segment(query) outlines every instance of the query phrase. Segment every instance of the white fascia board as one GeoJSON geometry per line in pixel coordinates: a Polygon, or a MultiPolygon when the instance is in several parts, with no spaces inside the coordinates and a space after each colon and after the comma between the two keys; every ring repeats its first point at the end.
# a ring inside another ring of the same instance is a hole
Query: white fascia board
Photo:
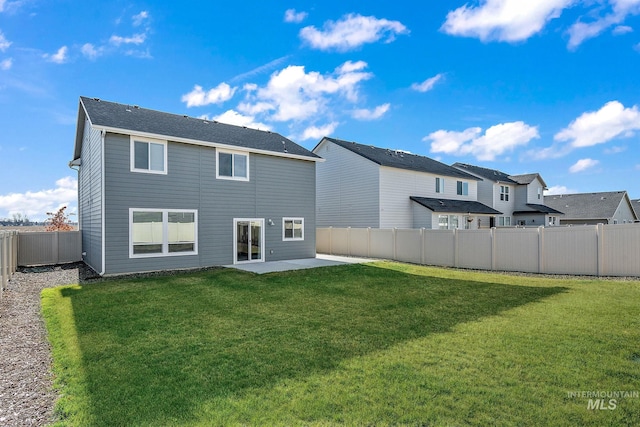
{"type": "Polygon", "coordinates": [[[324,162],[325,159],[285,153],[280,153],[272,151],[266,150],[255,149],[225,144],[215,143],[191,139],[159,134],[135,131],[125,129],[101,126],[92,126],[94,128],[108,132],[148,138],[152,138],[164,140],[195,145],[239,151],[293,159],[320,162],[324,162]]]}

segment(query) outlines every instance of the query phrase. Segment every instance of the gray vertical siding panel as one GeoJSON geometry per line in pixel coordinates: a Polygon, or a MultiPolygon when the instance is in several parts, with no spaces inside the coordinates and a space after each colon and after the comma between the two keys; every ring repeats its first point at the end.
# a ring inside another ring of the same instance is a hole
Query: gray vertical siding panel
{"type": "Polygon", "coordinates": [[[265,260],[273,260],[315,256],[315,162],[250,154],[250,182],[216,179],[215,149],[168,141],[168,171],[166,175],[130,172],[130,139],[128,135],[108,134],[106,142],[106,195],[106,274],[213,266],[233,264],[233,218],[260,218],[265,220],[265,260]],[[192,255],[140,258],[129,258],[129,208],[193,209],[198,211],[198,255],[192,255]],[[305,217],[305,240],[301,242],[282,242],[282,216],[305,217]],[[274,227],[266,224],[270,217],[274,222],[274,227]]]}
{"type": "Polygon", "coordinates": [[[100,131],[92,128],[87,119],[85,121],[81,159],[82,163],[79,169],[78,177],[79,179],[78,194],[80,230],[82,231],[82,250],[85,254],[83,258],[84,262],[99,273],[102,269],[102,158],[101,135],[100,131]]]}

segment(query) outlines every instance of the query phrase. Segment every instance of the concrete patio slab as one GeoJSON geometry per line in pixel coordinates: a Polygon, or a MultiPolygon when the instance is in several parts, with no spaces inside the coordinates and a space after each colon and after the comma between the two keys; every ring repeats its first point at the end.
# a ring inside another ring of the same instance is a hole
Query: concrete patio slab
{"type": "Polygon", "coordinates": [[[243,264],[229,265],[223,267],[233,268],[249,272],[260,274],[285,271],[305,269],[329,266],[373,262],[377,260],[372,259],[349,257],[337,256],[331,255],[319,254],[314,258],[310,258],[289,260],[265,262],[243,264]]]}

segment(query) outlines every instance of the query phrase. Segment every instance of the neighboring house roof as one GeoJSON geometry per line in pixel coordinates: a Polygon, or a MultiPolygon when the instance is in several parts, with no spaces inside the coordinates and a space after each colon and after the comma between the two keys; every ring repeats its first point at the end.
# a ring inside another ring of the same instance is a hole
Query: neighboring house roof
{"type": "Polygon", "coordinates": [[[501,182],[511,184],[517,184],[519,183],[511,179],[509,175],[503,172],[498,170],[485,168],[473,165],[462,163],[457,162],[452,165],[453,167],[462,169],[466,170],[471,173],[485,179],[491,180],[495,182],[501,182]]]}
{"type": "Polygon", "coordinates": [[[530,173],[532,174],[512,175],[508,176],[513,180],[519,184],[526,185],[530,184],[532,182],[537,178],[542,184],[545,189],[547,189],[547,185],[546,184],[542,178],[538,173],[530,173]]]}
{"type": "Polygon", "coordinates": [[[205,145],[224,146],[286,157],[301,158],[308,160],[321,160],[319,156],[277,133],[220,123],[216,121],[174,114],[147,109],[136,106],[105,101],[97,98],[80,97],[79,113],[74,158],[80,157],[85,114],[93,127],[112,132],[159,138],[189,143],[205,143],[205,145]]]}
{"type": "Polygon", "coordinates": [[[468,179],[479,181],[477,177],[459,170],[450,166],[427,157],[413,154],[404,151],[381,148],[370,145],[366,145],[333,138],[326,137],[317,145],[319,146],[324,140],[329,141],[353,152],[379,165],[383,166],[429,173],[437,175],[468,179]]]}
{"type": "Polygon", "coordinates": [[[434,212],[458,213],[481,214],[488,214],[492,215],[497,214],[501,214],[503,213],[476,201],[441,199],[411,196],[410,199],[427,208],[434,212]]]}
{"type": "Polygon", "coordinates": [[[543,197],[545,204],[555,209],[559,210],[565,214],[565,220],[580,219],[609,219],[613,217],[616,211],[622,202],[629,199],[626,191],[614,191],[612,192],[582,193],[574,194],[552,195],[543,197]]]}
{"type": "Polygon", "coordinates": [[[537,204],[525,204],[530,210],[513,211],[513,215],[524,214],[538,213],[549,214],[553,214],[564,215],[564,213],[548,206],[537,204]]]}
{"type": "Polygon", "coordinates": [[[640,219],[640,199],[634,199],[630,201],[633,209],[636,215],[637,219],[640,219]]]}

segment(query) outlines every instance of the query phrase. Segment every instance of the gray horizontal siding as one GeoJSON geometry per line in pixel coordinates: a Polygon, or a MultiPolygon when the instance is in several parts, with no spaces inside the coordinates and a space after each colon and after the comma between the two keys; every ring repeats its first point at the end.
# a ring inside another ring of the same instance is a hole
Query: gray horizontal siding
{"type": "Polygon", "coordinates": [[[81,158],[81,164],[78,174],[79,227],[82,232],[82,249],[84,255],[82,260],[97,272],[102,272],[102,202],[103,198],[102,191],[102,156],[101,135],[100,131],[92,129],[87,119],[85,122],[81,158]]]}
{"type": "Polygon", "coordinates": [[[379,166],[359,155],[336,144],[325,140],[314,152],[325,159],[325,162],[317,164],[317,221],[319,227],[380,227],[380,215],[379,166]]]}
{"type": "Polygon", "coordinates": [[[315,162],[250,154],[250,182],[216,179],[216,157],[214,148],[168,142],[168,173],[164,175],[130,172],[129,135],[108,134],[106,142],[106,254],[107,274],[233,264],[233,218],[265,218],[265,251],[266,261],[315,256],[315,162]],[[198,210],[198,255],[141,258],[129,258],[129,208],[184,209],[198,210]],[[305,242],[282,242],[282,216],[300,216],[305,218],[305,242]],[[266,225],[269,218],[273,220],[274,226],[266,225]]]}

